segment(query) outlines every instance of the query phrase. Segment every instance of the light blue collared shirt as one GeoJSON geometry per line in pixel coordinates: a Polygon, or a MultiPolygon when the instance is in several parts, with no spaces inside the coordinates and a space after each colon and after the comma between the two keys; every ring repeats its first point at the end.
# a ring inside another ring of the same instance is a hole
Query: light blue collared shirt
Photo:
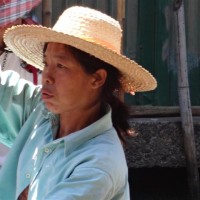
{"type": "Polygon", "coordinates": [[[112,125],[111,116],[111,109],[107,105],[107,111],[105,115],[97,121],[85,128],[60,139],[54,139],[58,129],[59,121],[59,117],[47,111],[40,97],[40,88],[19,79],[18,74],[6,72],[2,75],[0,89],[0,140],[5,144],[12,146],[11,150],[0,172],[0,200],[13,200],[17,199],[22,191],[29,185],[29,189],[28,200],[53,200],[57,199],[62,200],[112,200],[126,200],[130,199],[129,195],[128,174],[126,160],[122,146],[115,130],[112,125]]]}

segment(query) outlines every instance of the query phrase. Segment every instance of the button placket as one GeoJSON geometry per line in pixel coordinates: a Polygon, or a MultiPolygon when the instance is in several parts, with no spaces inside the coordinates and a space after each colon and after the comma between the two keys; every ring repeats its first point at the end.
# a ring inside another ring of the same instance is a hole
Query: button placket
{"type": "Polygon", "coordinates": [[[26,173],[26,178],[29,179],[30,179],[31,176],[30,173],[26,173]]]}
{"type": "Polygon", "coordinates": [[[44,164],[47,157],[51,155],[50,154],[53,152],[53,148],[54,149],[52,145],[49,145],[39,150],[38,155],[38,157],[35,164],[33,177],[32,181],[34,181],[38,175],[44,164]]]}

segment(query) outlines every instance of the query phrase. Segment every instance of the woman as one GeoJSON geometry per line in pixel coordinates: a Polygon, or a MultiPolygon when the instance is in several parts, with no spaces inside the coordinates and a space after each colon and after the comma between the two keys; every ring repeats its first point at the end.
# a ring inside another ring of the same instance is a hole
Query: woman
{"type": "Polygon", "coordinates": [[[43,70],[42,79],[42,88],[31,85],[17,78],[16,74],[6,73],[2,77],[0,90],[1,106],[1,140],[13,146],[0,174],[0,183],[6,182],[0,185],[0,192],[2,200],[23,199],[82,199],[89,200],[130,199],[129,194],[128,176],[126,160],[124,154],[122,144],[123,138],[129,133],[128,114],[125,106],[119,99],[119,93],[123,90],[130,93],[141,91],[153,90],[156,86],[156,82],[152,75],[136,63],[121,55],[120,50],[121,30],[118,22],[112,18],[98,11],[89,8],[76,6],[66,10],[60,17],[53,29],[37,26],[17,26],[8,30],[4,38],[7,45],[18,55],[29,63],[43,70]]]}

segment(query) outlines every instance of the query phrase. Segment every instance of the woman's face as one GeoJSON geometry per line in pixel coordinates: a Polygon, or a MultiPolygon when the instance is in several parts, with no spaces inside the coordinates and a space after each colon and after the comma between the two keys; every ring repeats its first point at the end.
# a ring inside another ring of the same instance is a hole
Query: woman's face
{"type": "Polygon", "coordinates": [[[93,86],[94,78],[93,74],[87,74],[84,70],[80,64],[74,57],[67,46],[63,44],[55,43],[49,43],[45,52],[44,53],[44,64],[45,66],[43,71],[42,82],[42,98],[47,108],[52,112],[58,114],[62,114],[66,112],[70,112],[79,110],[80,111],[85,109],[92,104],[98,93],[95,93],[93,86]]]}

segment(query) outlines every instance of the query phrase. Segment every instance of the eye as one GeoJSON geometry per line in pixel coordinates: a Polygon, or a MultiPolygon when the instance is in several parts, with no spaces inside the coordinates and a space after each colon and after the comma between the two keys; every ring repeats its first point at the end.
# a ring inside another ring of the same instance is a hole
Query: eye
{"type": "Polygon", "coordinates": [[[58,62],[57,67],[62,69],[65,68],[66,70],[66,66],[63,65],[59,63],[58,62]]]}

